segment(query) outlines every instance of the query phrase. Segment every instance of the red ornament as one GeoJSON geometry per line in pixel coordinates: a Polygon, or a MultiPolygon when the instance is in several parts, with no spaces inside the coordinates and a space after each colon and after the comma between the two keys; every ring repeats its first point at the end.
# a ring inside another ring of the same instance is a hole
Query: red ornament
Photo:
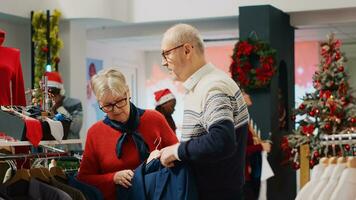
{"type": "Polygon", "coordinates": [[[345,144],[344,148],[345,148],[346,151],[350,151],[351,148],[349,144],[345,144]]]}
{"type": "Polygon", "coordinates": [[[350,119],[351,123],[354,123],[352,124],[356,123],[356,118],[354,117],[353,117],[350,119]]]}
{"type": "Polygon", "coordinates": [[[315,164],[314,160],[310,160],[309,163],[312,168],[315,164]]]}
{"type": "Polygon", "coordinates": [[[46,53],[48,52],[48,48],[47,47],[43,47],[41,50],[46,53]]]}
{"type": "Polygon", "coordinates": [[[309,115],[313,117],[315,116],[315,111],[313,110],[309,112],[309,115]]]}
{"type": "Polygon", "coordinates": [[[330,130],[331,126],[328,122],[327,125],[326,123],[324,127],[326,130],[330,130]]]}
{"type": "Polygon", "coordinates": [[[339,72],[343,72],[344,71],[344,67],[342,66],[341,65],[338,69],[339,72]]]}
{"type": "Polygon", "coordinates": [[[295,169],[296,170],[300,168],[300,164],[296,162],[293,162],[292,166],[294,170],[295,169]]]}
{"type": "Polygon", "coordinates": [[[300,110],[304,110],[305,109],[305,105],[304,104],[300,104],[299,108],[300,110]]]}
{"type": "Polygon", "coordinates": [[[318,151],[314,151],[314,156],[315,158],[319,158],[320,155],[318,151]]]}
{"type": "Polygon", "coordinates": [[[312,135],[315,128],[313,124],[309,124],[311,125],[307,125],[301,126],[301,128],[303,133],[308,136],[312,135]]]}

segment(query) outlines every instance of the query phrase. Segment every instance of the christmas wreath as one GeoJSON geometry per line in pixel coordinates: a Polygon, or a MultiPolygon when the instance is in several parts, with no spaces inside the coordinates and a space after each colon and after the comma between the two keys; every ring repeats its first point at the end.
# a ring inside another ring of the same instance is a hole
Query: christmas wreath
{"type": "Polygon", "coordinates": [[[257,39],[249,38],[245,40],[242,40],[236,43],[234,48],[232,58],[232,62],[230,66],[230,72],[233,78],[242,88],[249,89],[254,89],[267,87],[276,71],[276,50],[271,48],[269,44],[263,41],[257,39]]]}

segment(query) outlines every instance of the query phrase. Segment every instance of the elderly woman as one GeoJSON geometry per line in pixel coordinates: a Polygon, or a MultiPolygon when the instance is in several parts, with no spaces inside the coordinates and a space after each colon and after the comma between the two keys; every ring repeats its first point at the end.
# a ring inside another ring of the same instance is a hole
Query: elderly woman
{"type": "Polygon", "coordinates": [[[120,194],[116,194],[116,187],[118,184],[127,188],[131,186],[131,180],[134,174],[133,170],[143,162],[153,150],[174,144],[178,142],[177,138],[170,128],[164,117],[156,111],[152,110],[142,110],[130,102],[130,93],[124,77],[122,73],[112,68],[101,71],[92,77],[91,82],[94,93],[99,103],[101,110],[107,114],[105,119],[96,123],[88,130],[85,148],[79,172],[77,178],[82,181],[100,189],[103,194],[105,199],[113,199],[120,198],[120,194]]]}

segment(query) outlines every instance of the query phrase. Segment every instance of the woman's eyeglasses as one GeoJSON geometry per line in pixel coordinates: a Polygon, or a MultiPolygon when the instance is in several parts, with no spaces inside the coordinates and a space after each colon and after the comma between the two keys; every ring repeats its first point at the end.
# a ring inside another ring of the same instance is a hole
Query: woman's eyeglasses
{"type": "Polygon", "coordinates": [[[114,108],[120,109],[126,106],[128,101],[127,99],[128,99],[127,97],[122,99],[118,101],[115,102],[115,103],[104,105],[106,106],[99,106],[100,109],[104,112],[105,112],[105,113],[114,111],[114,108]]]}

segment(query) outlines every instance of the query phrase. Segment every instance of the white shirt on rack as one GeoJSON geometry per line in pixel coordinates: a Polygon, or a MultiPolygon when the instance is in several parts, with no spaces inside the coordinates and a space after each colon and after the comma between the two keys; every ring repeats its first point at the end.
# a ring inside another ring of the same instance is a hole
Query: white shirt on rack
{"type": "Polygon", "coordinates": [[[318,200],[329,200],[335,189],[339,181],[340,177],[342,173],[346,167],[346,163],[339,163],[341,164],[337,164],[326,186],[319,195],[318,200]]]}
{"type": "Polygon", "coordinates": [[[302,200],[307,199],[307,198],[311,193],[317,184],[319,182],[322,175],[326,167],[322,164],[319,164],[313,167],[312,173],[311,180],[301,189],[296,198],[296,200],[302,200]]]}
{"type": "Polygon", "coordinates": [[[322,191],[326,186],[327,185],[330,178],[333,172],[336,167],[336,164],[329,164],[324,171],[320,179],[320,180],[316,186],[312,191],[312,193],[309,197],[308,199],[310,200],[314,200],[318,199],[319,196],[322,191]]]}
{"type": "Polygon", "coordinates": [[[356,197],[356,168],[346,168],[342,173],[338,183],[330,199],[331,200],[354,200],[356,197]]]}

